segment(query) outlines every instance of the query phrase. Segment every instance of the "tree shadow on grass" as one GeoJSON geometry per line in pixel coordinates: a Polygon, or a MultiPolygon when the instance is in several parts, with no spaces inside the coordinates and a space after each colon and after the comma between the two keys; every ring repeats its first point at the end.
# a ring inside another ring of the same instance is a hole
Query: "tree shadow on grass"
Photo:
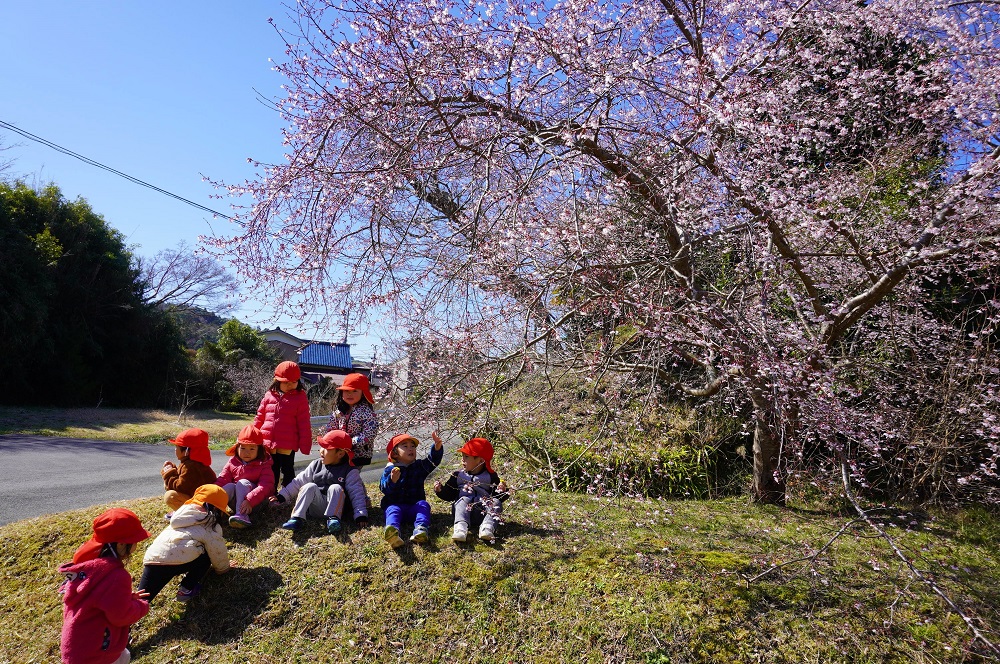
{"type": "MultiPolygon", "coordinates": [[[[164,642],[175,640],[195,640],[208,645],[238,641],[247,627],[253,623],[256,616],[263,612],[271,601],[271,594],[283,584],[283,577],[271,567],[233,568],[226,574],[217,576],[210,572],[206,579],[202,593],[185,605],[179,619],[167,623],[143,641],[130,648],[135,658],[151,651],[164,642]]],[[[158,604],[172,601],[166,588],[157,599],[158,604]]]]}

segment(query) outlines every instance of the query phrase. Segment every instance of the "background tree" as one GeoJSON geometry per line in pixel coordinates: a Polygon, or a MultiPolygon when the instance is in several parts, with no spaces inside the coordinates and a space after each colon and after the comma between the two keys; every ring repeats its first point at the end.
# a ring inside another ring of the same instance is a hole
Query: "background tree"
{"type": "Polygon", "coordinates": [[[277,353],[257,330],[236,319],[230,319],[223,324],[219,330],[217,342],[207,342],[197,351],[195,361],[196,372],[202,387],[202,392],[206,393],[215,407],[225,410],[241,410],[247,412],[255,412],[261,398],[273,379],[273,371],[278,361],[277,353]]]}
{"type": "MultiPolygon", "coordinates": [[[[913,413],[936,409],[947,364],[966,366],[996,358],[965,340],[963,330],[935,318],[922,282],[981,273],[997,262],[1000,198],[997,16],[992,3],[889,0],[861,3],[847,0],[526,4],[384,0],[338,6],[308,1],[297,4],[298,37],[288,39],[287,98],[283,100],[289,162],[263,168],[259,181],[231,188],[256,199],[239,234],[214,245],[279,302],[389,314],[400,327],[459,349],[422,371],[486,398],[529,370],[572,372],[590,381],[615,372],[654,399],[715,397],[745,419],[754,439],[754,495],[760,501],[783,502],[787,474],[806,465],[847,464],[862,481],[907,444],[918,426],[913,413]],[[927,371],[903,370],[917,356],[927,371]]],[[[961,418],[975,443],[948,479],[956,494],[989,493],[1000,451],[1000,384],[988,369],[961,418]]],[[[988,336],[997,325],[997,302],[991,299],[975,310],[988,336]]]]}
{"type": "Polygon", "coordinates": [[[186,243],[182,242],[176,248],[162,250],[151,258],[139,258],[139,267],[144,285],[144,298],[148,304],[169,309],[188,309],[198,306],[222,314],[234,307],[231,298],[237,292],[235,278],[212,257],[196,254],[186,243]]]}
{"type": "Polygon", "coordinates": [[[53,184],[38,192],[22,184],[0,184],[0,257],[6,273],[0,284],[0,335],[7,350],[0,361],[5,375],[17,377],[18,388],[4,391],[4,402],[27,404],[149,406],[167,404],[172,383],[188,369],[177,330],[167,315],[143,302],[140,276],[119,232],[109,227],[82,199],[68,203],[53,184]]]}

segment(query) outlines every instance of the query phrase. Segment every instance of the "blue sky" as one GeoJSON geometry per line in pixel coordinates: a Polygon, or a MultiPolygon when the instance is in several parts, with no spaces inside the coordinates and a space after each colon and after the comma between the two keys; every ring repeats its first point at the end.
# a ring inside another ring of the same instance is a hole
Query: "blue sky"
{"type": "MultiPolygon", "coordinates": [[[[253,176],[247,157],[270,163],[281,159],[280,118],[260,100],[280,98],[282,80],[267,59],[282,60],[285,46],[267,18],[288,27],[287,9],[279,3],[250,0],[175,1],[170,3],[51,0],[4,0],[0,33],[0,120],[212,209],[229,213],[229,201],[212,198],[218,193],[202,176],[235,183],[253,176]]],[[[113,226],[122,232],[137,254],[149,256],[184,241],[194,246],[199,235],[228,231],[229,222],[16,135],[0,127],[0,142],[15,146],[1,155],[13,161],[12,174],[32,184],[56,183],[68,199],[82,197],[113,226]]],[[[265,328],[276,325],[307,337],[336,339],[339,333],[297,329],[289,319],[275,319],[265,297],[249,293],[254,299],[235,314],[243,320],[265,328]]],[[[370,357],[378,339],[365,335],[350,338],[355,356],[370,357]]]]}

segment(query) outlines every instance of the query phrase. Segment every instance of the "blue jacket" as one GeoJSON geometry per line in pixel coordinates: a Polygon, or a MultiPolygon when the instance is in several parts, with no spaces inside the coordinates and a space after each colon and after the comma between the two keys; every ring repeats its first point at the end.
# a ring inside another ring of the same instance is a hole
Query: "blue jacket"
{"type": "Polygon", "coordinates": [[[386,465],[380,481],[380,488],[384,495],[379,506],[383,509],[391,505],[412,505],[426,499],[424,484],[425,480],[440,463],[443,457],[443,447],[439,449],[432,445],[426,458],[417,460],[407,466],[399,466],[391,462],[386,465]],[[393,483],[390,478],[391,470],[397,466],[401,471],[399,482],[393,483]]]}

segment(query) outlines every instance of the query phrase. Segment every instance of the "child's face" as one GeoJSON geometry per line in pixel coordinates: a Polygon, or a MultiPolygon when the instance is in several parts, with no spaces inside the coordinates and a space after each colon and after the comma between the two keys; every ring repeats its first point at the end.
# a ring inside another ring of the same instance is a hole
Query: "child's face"
{"type": "Polygon", "coordinates": [[[393,450],[393,459],[401,464],[406,465],[411,463],[416,460],[417,450],[417,445],[411,440],[406,440],[396,446],[393,450]]]}
{"type": "Polygon", "coordinates": [[[279,381],[279,388],[282,393],[287,393],[295,389],[297,385],[297,381],[279,381]]]}
{"type": "Polygon", "coordinates": [[[238,457],[245,462],[250,462],[256,458],[258,451],[258,446],[251,444],[241,444],[238,446],[237,451],[238,457]]]}
{"type": "Polygon", "coordinates": [[[485,461],[482,457],[476,456],[471,456],[462,452],[462,459],[463,469],[470,474],[475,474],[485,470],[485,461]]]}
{"type": "Polygon", "coordinates": [[[331,448],[329,449],[320,447],[320,453],[321,459],[324,465],[335,465],[341,463],[344,457],[347,453],[346,450],[339,448],[331,448]]]}
{"type": "Polygon", "coordinates": [[[179,446],[175,446],[175,455],[178,460],[184,460],[188,456],[187,452],[187,448],[179,446]]]}
{"type": "Polygon", "coordinates": [[[344,402],[351,406],[358,404],[362,398],[362,394],[361,390],[341,390],[341,394],[344,402]]]}

